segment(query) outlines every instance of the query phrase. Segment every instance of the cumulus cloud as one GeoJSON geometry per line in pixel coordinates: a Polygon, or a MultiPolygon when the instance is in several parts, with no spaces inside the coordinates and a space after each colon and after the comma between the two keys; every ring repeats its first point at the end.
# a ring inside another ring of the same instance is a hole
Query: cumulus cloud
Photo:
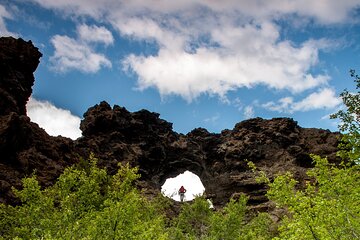
{"type": "Polygon", "coordinates": [[[5,19],[12,19],[13,17],[10,12],[8,12],[6,8],[2,5],[0,5],[0,36],[16,36],[18,35],[9,31],[8,30],[5,23],[5,19]]]}
{"type": "Polygon", "coordinates": [[[292,106],[293,111],[307,111],[311,110],[324,108],[328,109],[332,109],[338,106],[342,103],[341,98],[337,97],[334,90],[329,88],[326,88],[311,94],[301,101],[293,104],[293,108],[292,106]]]}
{"type": "Polygon", "coordinates": [[[295,14],[301,17],[310,17],[323,24],[341,23],[348,20],[351,15],[360,5],[359,0],[349,0],[345,1],[331,0],[314,1],[310,0],[265,0],[243,1],[234,0],[218,1],[189,0],[181,1],[167,1],[139,0],[135,1],[117,0],[100,1],[94,0],[64,0],[60,1],[46,0],[31,0],[46,8],[60,10],[67,14],[74,15],[85,15],[90,16],[96,19],[107,17],[111,18],[129,13],[134,15],[148,11],[165,14],[173,14],[181,11],[185,12],[191,9],[196,9],[205,8],[208,10],[216,12],[236,12],[259,19],[277,18],[284,15],[295,14]]]}
{"type": "MultiPolygon", "coordinates": [[[[138,89],[143,90],[149,88],[156,88],[162,96],[171,95],[178,95],[190,102],[202,94],[217,95],[223,100],[229,91],[244,87],[249,88],[259,85],[264,85],[271,89],[288,90],[295,93],[325,85],[329,81],[329,77],[325,74],[314,75],[309,72],[318,62],[318,54],[321,49],[329,48],[330,43],[325,39],[309,40],[297,45],[285,40],[280,40],[280,29],[274,22],[267,20],[251,21],[243,14],[238,18],[228,14],[231,8],[217,15],[200,12],[189,11],[181,17],[167,17],[165,21],[157,20],[159,13],[149,13],[150,17],[132,17],[127,20],[112,21],[113,25],[118,29],[120,33],[135,38],[154,41],[160,46],[157,54],[149,56],[131,54],[123,60],[124,69],[132,71],[138,76],[138,89]]],[[[221,11],[214,6],[207,6],[215,11],[221,11]]],[[[175,11],[174,8],[165,8],[165,11],[175,11]]]]}
{"type": "Polygon", "coordinates": [[[54,69],[60,72],[65,72],[71,70],[79,70],[88,73],[94,73],[98,71],[103,67],[112,67],[112,64],[106,56],[95,51],[95,46],[91,46],[89,43],[103,44],[107,46],[113,43],[114,39],[112,34],[109,30],[102,26],[101,27],[94,25],[89,26],[89,25],[82,24],[77,27],[77,32],[78,38],[76,39],[68,37],[69,36],[56,35],[52,37],[51,42],[55,49],[54,55],[50,59],[53,65],[54,69]]]}
{"type": "Polygon", "coordinates": [[[55,49],[55,53],[50,59],[53,65],[54,69],[60,72],[65,72],[74,69],[89,73],[94,73],[100,70],[102,66],[108,67],[112,66],[111,62],[102,54],[96,53],[89,45],[85,44],[67,36],[56,35],[50,40],[55,49]]]}
{"type": "Polygon", "coordinates": [[[333,109],[339,106],[342,102],[340,98],[335,95],[335,91],[330,88],[325,88],[313,93],[312,93],[300,101],[294,102],[293,97],[286,97],[281,99],[276,102],[271,101],[264,104],[261,106],[267,109],[273,111],[282,112],[286,112],[291,113],[300,111],[302,112],[320,109],[333,109]]]}
{"type": "Polygon", "coordinates": [[[114,40],[112,33],[109,30],[102,26],[100,27],[94,25],[90,26],[84,24],[77,26],[77,31],[80,39],[87,42],[91,42],[102,43],[106,45],[108,45],[113,44],[114,40]]]}
{"type": "MultiPolygon", "coordinates": [[[[228,91],[243,87],[249,88],[261,84],[274,89],[286,89],[296,93],[325,84],[330,78],[325,75],[313,75],[307,72],[317,61],[318,49],[311,43],[304,43],[302,47],[296,48],[287,42],[276,43],[277,39],[270,40],[265,33],[253,26],[249,26],[257,35],[252,41],[243,35],[238,37],[234,36],[225,37],[227,39],[231,38],[242,48],[237,49],[229,43],[222,43],[222,48],[197,48],[194,53],[184,51],[164,48],[155,56],[142,56],[130,55],[123,62],[126,69],[134,71],[138,76],[138,87],[142,90],[151,87],[158,89],[161,95],[177,94],[190,101],[204,93],[211,94],[216,94],[223,97],[228,91]]],[[[221,36],[231,32],[230,28],[228,32],[221,32],[221,36]]]]}
{"type": "Polygon", "coordinates": [[[46,101],[40,101],[30,97],[30,98],[27,104],[27,114],[33,122],[37,123],[40,127],[44,129],[49,135],[56,136],[60,135],[66,137],[68,137],[72,139],[76,139],[81,136],[80,123],[80,118],[71,114],[71,112],[67,110],[59,108],[46,101]]]}
{"type": "MultiPolygon", "coordinates": [[[[320,89],[327,85],[330,77],[325,74],[313,74],[311,70],[319,63],[319,51],[329,48],[329,41],[325,39],[309,39],[299,44],[281,38],[281,26],[274,20],[287,19],[291,16],[308,19],[322,25],[350,22],[352,14],[360,5],[358,0],[341,1],[335,0],[314,1],[310,0],[274,0],[238,1],[233,0],[221,1],[148,1],[144,0],[132,1],[109,0],[105,2],[92,0],[65,0],[61,1],[43,0],[32,0],[44,7],[61,11],[66,14],[79,17],[85,16],[108,23],[123,36],[143,41],[150,41],[158,46],[158,52],[150,56],[131,54],[123,60],[124,69],[131,71],[138,77],[138,89],[156,88],[162,96],[171,95],[178,95],[190,102],[202,94],[216,95],[223,99],[229,91],[240,88],[249,88],[260,85],[273,89],[290,91],[296,93],[315,88],[320,89]]],[[[108,66],[109,62],[100,54],[93,55],[95,64],[89,71],[96,71],[101,65],[108,66]]],[[[102,38],[92,40],[110,44],[110,35],[103,30],[102,38]]],[[[80,36],[89,36],[88,31],[101,31],[97,28],[84,27],[80,36]]],[[[72,66],[78,58],[59,58],[66,65],[70,61],[72,66]]],[[[83,69],[81,62],[76,68],[83,69]]]]}

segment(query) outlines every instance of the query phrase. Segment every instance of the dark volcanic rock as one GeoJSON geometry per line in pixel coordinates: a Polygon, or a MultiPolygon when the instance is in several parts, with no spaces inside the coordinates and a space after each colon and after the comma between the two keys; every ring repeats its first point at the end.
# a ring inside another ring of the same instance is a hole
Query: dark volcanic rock
{"type": "Polygon", "coordinates": [[[307,179],[306,170],[313,165],[309,154],[311,153],[327,156],[329,160],[335,162],[339,134],[319,129],[306,129],[299,127],[294,120],[286,118],[277,118],[269,120],[258,118],[248,120],[237,124],[233,130],[227,130],[219,134],[209,133],[206,129],[200,128],[195,129],[186,135],[178,134],[172,131],[171,124],[159,118],[158,114],[143,110],[138,112],[130,113],[126,109],[115,106],[111,108],[105,101],[89,109],[84,115],[84,119],[80,125],[85,136],[77,141],[77,148],[82,150],[84,155],[93,152],[102,159],[101,164],[108,167],[112,173],[116,171],[117,162],[129,162],[134,166],[138,166],[144,182],[141,186],[159,190],[167,178],[175,176],[187,170],[192,171],[200,177],[206,189],[206,194],[211,197],[215,206],[223,206],[230,197],[235,197],[242,192],[250,196],[249,204],[254,205],[259,208],[268,208],[268,201],[265,196],[266,186],[256,183],[254,174],[247,166],[246,160],[254,162],[260,170],[265,171],[271,179],[280,172],[291,171],[298,180],[302,182],[307,179]]]}
{"type": "Polygon", "coordinates": [[[258,209],[267,210],[271,207],[265,195],[267,187],[255,181],[255,175],[247,166],[246,160],[254,162],[259,169],[264,171],[272,178],[280,172],[291,171],[300,183],[307,179],[305,172],[312,164],[309,154],[313,153],[328,157],[329,160],[335,162],[338,140],[341,134],[319,129],[306,129],[299,127],[294,120],[286,118],[278,118],[267,120],[257,118],[237,123],[233,130],[225,130],[220,134],[209,133],[206,129],[198,128],[185,135],[174,132],[171,124],[160,118],[158,114],[143,110],[132,113],[116,105],[112,107],[105,101],[90,108],[84,115],[81,126],[84,136],[75,141],[61,137],[50,137],[25,115],[25,103],[31,93],[31,89],[34,79],[32,74],[36,67],[41,54],[30,43],[10,38],[1,38],[0,46],[1,69],[7,69],[1,71],[0,88],[1,105],[0,114],[0,202],[13,201],[10,189],[12,185],[19,186],[21,178],[36,169],[42,185],[50,185],[65,167],[77,161],[78,156],[87,157],[92,151],[100,160],[100,164],[107,167],[110,173],[116,172],[118,162],[127,162],[138,167],[142,176],[139,184],[148,194],[157,194],[166,179],[188,170],[192,171],[200,177],[206,189],[207,196],[211,198],[215,206],[222,206],[232,197],[236,197],[243,192],[250,197],[249,204],[258,209]]]}
{"type": "Polygon", "coordinates": [[[34,81],[33,73],[36,69],[39,63],[39,59],[42,55],[38,50],[38,48],[33,47],[31,42],[26,42],[21,39],[17,40],[10,37],[8,38],[0,38],[0,100],[0,115],[7,114],[11,112],[15,112],[21,115],[25,115],[26,111],[25,106],[27,101],[31,94],[34,81]]]}
{"type": "Polygon", "coordinates": [[[77,156],[72,140],[61,137],[51,137],[42,129],[37,124],[30,122],[30,120],[26,115],[26,103],[31,94],[34,81],[33,73],[38,65],[41,54],[31,43],[9,37],[10,38],[0,38],[0,143],[0,202],[14,202],[11,186],[19,187],[21,178],[32,173],[36,168],[36,174],[43,185],[50,185],[58,175],[63,171],[64,167],[76,162],[77,156]]]}

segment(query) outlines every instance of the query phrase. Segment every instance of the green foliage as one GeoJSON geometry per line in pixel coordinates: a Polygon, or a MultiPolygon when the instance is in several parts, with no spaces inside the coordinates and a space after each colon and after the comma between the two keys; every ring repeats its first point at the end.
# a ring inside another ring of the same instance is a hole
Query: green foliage
{"type": "Polygon", "coordinates": [[[220,239],[227,240],[231,240],[238,239],[236,240],[267,239],[271,239],[272,234],[270,228],[272,222],[268,214],[264,213],[259,214],[250,221],[246,219],[246,212],[247,210],[246,205],[248,198],[244,195],[240,195],[239,199],[236,202],[233,198],[221,211],[215,212],[211,219],[209,235],[208,239],[215,240],[220,239]]]}
{"type": "Polygon", "coordinates": [[[277,203],[279,207],[288,209],[289,215],[284,217],[279,229],[280,235],[277,239],[350,239],[360,239],[360,165],[338,167],[328,163],[327,160],[318,156],[313,156],[316,166],[307,173],[316,181],[307,183],[306,190],[296,190],[296,181],[292,178],[291,174],[287,174],[279,176],[270,185],[270,189],[267,194],[269,198],[277,203]]]}
{"type": "Polygon", "coordinates": [[[3,239],[124,239],[167,239],[167,234],[164,230],[164,216],[158,212],[156,206],[142,196],[134,186],[134,182],[139,176],[136,168],[131,168],[127,165],[120,165],[117,174],[109,176],[105,169],[101,169],[96,166],[97,160],[92,155],[86,168],[71,167],[66,169],[54,186],[41,190],[35,176],[23,179],[23,190],[14,190],[16,195],[22,201],[22,205],[14,207],[0,204],[0,229],[3,239]]]}
{"type": "Polygon", "coordinates": [[[245,218],[247,197],[242,194],[238,200],[231,199],[229,203],[222,209],[218,211],[211,210],[206,199],[200,197],[195,199],[194,203],[191,204],[187,203],[184,204],[178,218],[174,219],[172,232],[170,230],[170,239],[192,239],[215,240],[221,239],[224,240],[232,240],[271,239],[272,235],[270,229],[272,222],[268,214],[262,213],[255,217],[250,221],[245,218]]]}
{"type": "Polygon", "coordinates": [[[238,239],[241,240],[265,240],[272,239],[276,236],[277,232],[276,226],[268,213],[258,213],[256,217],[254,217],[251,221],[246,224],[242,234],[238,239]]]}
{"type": "Polygon", "coordinates": [[[339,147],[339,154],[343,159],[350,160],[350,162],[360,163],[360,77],[356,74],[355,70],[350,70],[350,76],[353,78],[356,85],[356,92],[349,92],[346,88],[340,95],[345,106],[346,109],[340,110],[336,113],[331,115],[332,119],[338,118],[341,122],[339,126],[340,131],[344,132],[343,140],[339,147]]]}
{"type": "Polygon", "coordinates": [[[331,118],[339,118],[342,122],[339,126],[339,130],[346,132],[357,132],[360,128],[360,92],[360,77],[356,74],[355,70],[350,70],[350,76],[353,78],[356,85],[356,92],[350,92],[346,89],[340,94],[340,98],[341,97],[346,108],[347,109],[341,110],[331,116],[331,118]]]}
{"type": "MultiPolygon", "coordinates": [[[[254,239],[272,239],[274,235],[272,222],[268,214],[262,213],[249,220],[246,214],[246,206],[247,198],[243,195],[236,201],[232,199],[223,209],[216,211],[210,209],[208,201],[203,198],[196,198],[193,203],[183,203],[179,216],[167,224],[163,213],[168,201],[161,197],[153,201],[146,200],[134,186],[134,181],[138,178],[137,169],[131,168],[127,165],[119,165],[119,171],[113,176],[109,176],[105,170],[97,167],[95,158],[91,156],[87,167],[83,169],[73,167],[66,169],[53,186],[42,190],[37,181],[35,176],[23,179],[23,190],[13,190],[22,202],[21,206],[14,207],[0,204],[0,232],[3,239],[202,239],[206,240],[227,239],[249,240],[254,239]]],[[[345,165],[340,168],[330,164],[324,159],[314,156],[316,167],[307,173],[316,181],[308,184],[305,190],[297,190],[295,181],[290,174],[279,176],[270,185],[269,198],[277,203],[279,207],[286,208],[289,214],[283,218],[279,230],[279,236],[273,239],[359,239],[360,220],[360,184],[359,165],[345,165]]]]}
{"type": "Polygon", "coordinates": [[[279,229],[279,235],[276,239],[360,239],[360,154],[360,78],[353,69],[349,73],[355,80],[357,92],[351,92],[344,90],[340,95],[346,108],[332,115],[331,118],[339,118],[341,122],[339,128],[344,134],[340,145],[338,153],[346,162],[339,165],[329,164],[327,160],[318,156],[312,156],[316,166],[307,173],[313,180],[308,182],[305,189],[297,189],[297,183],[290,173],[279,176],[275,178],[274,182],[269,184],[270,188],[267,194],[270,199],[275,202],[278,206],[287,210],[288,214],[283,217],[279,229]]]}
{"type": "Polygon", "coordinates": [[[178,217],[173,220],[171,233],[170,239],[199,239],[203,237],[207,233],[210,221],[210,218],[212,214],[212,210],[209,208],[209,204],[206,199],[201,197],[196,197],[193,203],[184,202],[180,213],[178,217]]]}
{"type": "Polygon", "coordinates": [[[242,194],[236,203],[232,198],[229,203],[225,206],[223,210],[216,213],[212,216],[211,223],[210,233],[211,239],[225,239],[223,240],[232,239],[237,239],[241,235],[242,231],[242,227],[245,215],[247,198],[242,194]]]}
{"type": "Polygon", "coordinates": [[[169,199],[162,196],[149,200],[144,197],[133,184],[139,177],[136,168],[131,168],[127,165],[120,165],[117,173],[112,176],[108,175],[105,169],[97,168],[97,160],[92,154],[88,161],[82,159],[80,164],[66,169],[54,185],[42,190],[35,176],[23,179],[23,186],[21,190],[13,189],[16,196],[21,200],[22,204],[18,206],[0,205],[0,239],[146,239],[258,239],[271,239],[267,232],[271,222],[267,214],[261,214],[250,222],[245,220],[246,205],[247,197],[241,196],[237,201],[231,200],[220,212],[209,208],[209,203],[205,198],[199,197],[191,203],[183,203],[179,215],[170,221],[165,218],[166,207],[170,205],[169,199]]]}

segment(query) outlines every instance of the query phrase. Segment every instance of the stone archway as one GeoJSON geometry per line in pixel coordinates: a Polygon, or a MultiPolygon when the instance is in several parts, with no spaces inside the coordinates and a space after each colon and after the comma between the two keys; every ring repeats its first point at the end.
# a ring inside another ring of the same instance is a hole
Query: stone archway
{"type": "Polygon", "coordinates": [[[205,191],[205,188],[201,181],[201,179],[195,174],[187,170],[173,178],[168,178],[162,186],[161,191],[163,195],[172,199],[176,201],[181,201],[180,196],[178,192],[181,186],[183,186],[184,187],[186,191],[184,195],[185,195],[184,201],[189,201],[193,200],[196,196],[202,196],[205,191]]]}

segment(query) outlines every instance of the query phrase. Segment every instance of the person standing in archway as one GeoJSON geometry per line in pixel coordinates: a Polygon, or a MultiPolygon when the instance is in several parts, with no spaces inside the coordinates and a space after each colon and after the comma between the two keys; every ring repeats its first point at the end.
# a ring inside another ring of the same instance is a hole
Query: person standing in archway
{"type": "Polygon", "coordinates": [[[184,200],[186,189],[185,190],[184,186],[181,186],[178,192],[180,197],[180,201],[183,202],[184,200]]]}

